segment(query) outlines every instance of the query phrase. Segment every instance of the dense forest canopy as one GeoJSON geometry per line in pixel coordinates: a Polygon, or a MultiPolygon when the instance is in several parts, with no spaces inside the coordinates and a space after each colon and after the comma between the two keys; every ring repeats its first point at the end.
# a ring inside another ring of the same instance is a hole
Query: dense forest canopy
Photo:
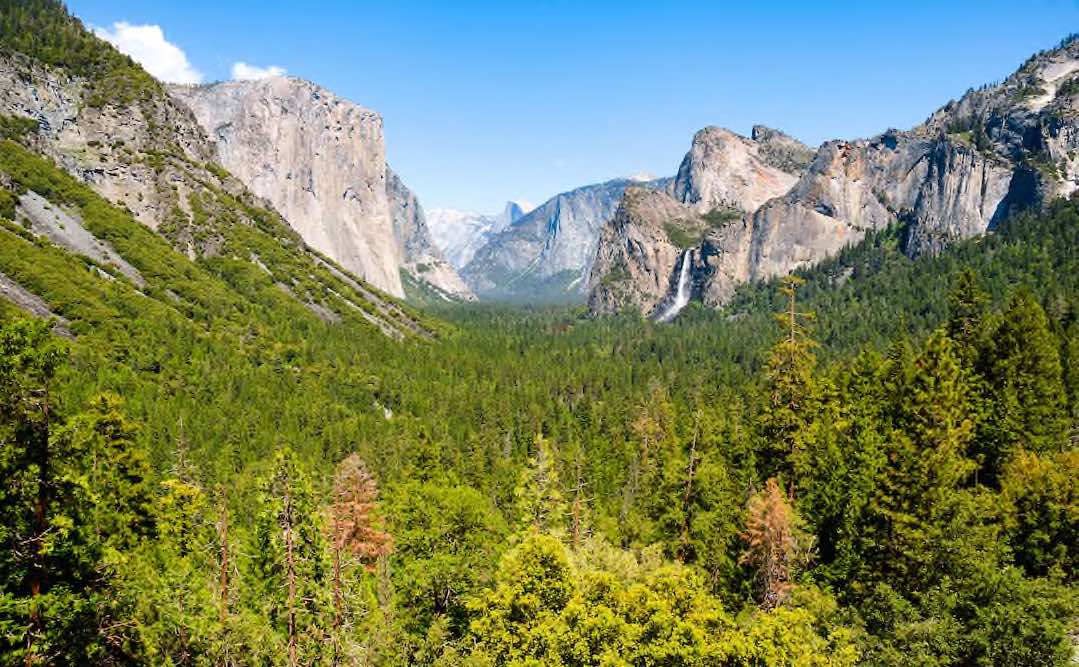
{"type": "MultiPolygon", "coordinates": [[[[34,151],[34,123],[3,116],[0,120],[0,274],[44,299],[54,316],[36,319],[0,300],[0,664],[632,666],[747,665],[1066,665],[1073,659],[1079,606],[1079,197],[1010,220],[991,233],[914,261],[899,251],[903,228],[883,231],[798,275],[743,287],[729,306],[716,312],[692,305],[669,325],[630,315],[596,318],[571,307],[448,306],[413,315],[429,334],[397,341],[358,318],[324,321],[250,264],[227,255],[190,258],[34,151]],[[70,210],[137,269],[145,283],[36,236],[16,221],[17,198],[31,190],[70,210]]],[[[84,76],[152,97],[153,79],[90,36],[53,1],[0,2],[0,45],[84,76]],[[28,42],[24,35],[43,29],[51,38],[28,42]]],[[[264,243],[260,253],[297,272],[305,270],[288,248],[236,223],[228,243],[264,243]]],[[[276,221],[255,210],[252,215],[274,234],[276,221]]]]}
{"type": "MultiPolygon", "coordinates": [[[[1076,321],[1079,202],[1060,201],[1042,216],[1020,218],[991,236],[960,244],[936,258],[911,261],[898,252],[893,234],[875,236],[794,280],[747,287],[727,311],[693,310],[666,327],[630,316],[594,319],[571,309],[459,308],[438,313],[454,323],[442,340],[401,343],[272,302],[179,312],[118,279],[102,280],[84,263],[4,222],[4,271],[60,306],[75,339],[64,339],[4,304],[4,541],[4,632],[7,661],[282,664],[324,662],[382,664],[795,664],[807,655],[820,664],[1045,664],[1067,660],[1075,615],[1076,507],[1075,415],[1079,414],[1079,325],[1076,321]]],[[[244,295],[243,277],[210,265],[190,274],[186,289],[244,295]]]]}

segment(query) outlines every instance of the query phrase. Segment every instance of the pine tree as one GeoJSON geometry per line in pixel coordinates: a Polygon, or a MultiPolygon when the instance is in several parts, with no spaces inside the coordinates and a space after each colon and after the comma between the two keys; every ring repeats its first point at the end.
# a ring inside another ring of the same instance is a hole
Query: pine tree
{"type": "Polygon", "coordinates": [[[276,453],[272,469],[262,478],[251,557],[251,572],[245,586],[252,604],[259,608],[279,634],[289,667],[319,660],[330,629],[328,608],[330,569],[327,565],[328,552],[318,503],[305,469],[291,449],[283,448],[276,453]]]}
{"type": "Polygon", "coordinates": [[[521,530],[527,532],[549,533],[561,536],[566,532],[564,523],[566,511],[556,451],[550,441],[542,436],[536,436],[534,443],[534,453],[529,462],[529,467],[522,472],[520,481],[514,492],[521,530]]]}
{"type": "Polygon", "coordinates": [[[811,544],[810,538],[803,529],[802,522],[775,478],[769,478],[763,491],[751,497],[747,505],[746,529],[742,535],[746,545],[739,562],[754,569],[759,604],[762,609],[774,609],[785,602],[793,589],[796,574],[808,564],[811,544]]]}
{"type": "Polygon", "coordinates": [[[69,439],[58,437],[63,423],[54,394],[55,375],[66,357],[66,350],[52,335],[48,322],[17,320],[0,327],[0,480],[0,536],[5,546],[0,561],[0,625],[9,628],[0,640],[4,654],[29,666],[57,660],[78,662],[97,646],[91,600],[104,582],[94,574],[101,548],[88,532],[85,521],[91,507],[81,481],[80,457],[71,455],[69,439]]]}
{"type": "Polygon", "coordinates": [[[949,319],[947,325],[948,336],[956,343],[960,355],[966,365],[973,370],[977,365],[978,357],[985,344],[986,320],[989,297],[982,289],[976,276],[972,270],[967,268],[960,272],[949,298],[949,319]]]}
{"type": "Polygon", "coordinates": [[[888,402],[883,418],[887,420],[881,448],[887,462],[880,472],[868,507],[856,532],[857,538],[864,546],[863,565],[891,584],[899,580],[914,586],[920,577],[933,574],[930,565],[943,547],[942,532],[954,529],[949,523],[956,514],[956,503],[962,501],[959,492],[975,470],[975,463],[967,457],[974,430],[972,416],[969,377],[963,368],[954,344],[943,331],[937,331],[926,343],[923,350],[913,358],[905,354],[893,355],[884,371],[883,395],[888,402]]]}
{"type": "Polygon", "coordinates": [[[1019,449],[1037,452],[1059,451],[1067,439],[1066,394],[1057,338],[1050,328],[1047,316],[1030,291],[1022,288],[1013,296],[992,336],[993,343],[985,361],[985,380],[989,390],[988,414],[977,436],[975,448],[983,468],[982,482],[994,483],[1009,459],[1019,449]]]}
{"type": "Polygon", "coordinates": [[[333,555],[333,575],[332,592],[334,612],[331,640],[333,644],[332,665],[341,664],[345,654],[353,653],[341,647],[353,624],[354,610],[346,588],[348,579],[355,565],[372,573],[380,559],[384,559],[392,550],[392,538],[382,527],[382,520],[378,513],[378,488],[375,479],[358,455],[352,453],[338,465],[333,482],[333,502],[330,508],[330,538],[333,555]]]}
{"type": "Polygon", "coordinates": [[[636,416],[630,427],[636,442],[636,451],[632,454],[626,484],[623,493],[620,519],[624,525],[633,527],[629,532],[634,538],[644,531],[639,524],[640,518],[633,512],[641,497],[651,491],[659,465],[668,452],[673,429],[673,408],[667,390],[657,378],[650,378],[644,399],[637,407],[636,416]]]}
{"type": "Polygon", "coordinates": [[[783,330],[783,336],[772,348],[766,365],[767,399],[761,418],[761,434],[764,439],[763,469],[768,475],[783,475],[793,491],[794,475],[813,439],[820,409],[820,389],[814,375],[817,361],[813,350],[817,344],[809,336],[807,323],[813,314],[799,311],[797,305],[797,289],[805,281],[795,276],[786,276],[781,291],[788,299],[787,310],[776,317],[783,330]]]}

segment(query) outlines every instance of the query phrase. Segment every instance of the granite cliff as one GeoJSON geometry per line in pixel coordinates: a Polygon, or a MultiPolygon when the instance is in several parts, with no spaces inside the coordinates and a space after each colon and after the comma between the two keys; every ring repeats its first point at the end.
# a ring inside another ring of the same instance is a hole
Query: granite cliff
{"type": "Polygon", "coordinates": [[[699,132],[669,192],[646,198],[628,195],[604,232],[590,278],[589,303],[594,313],[610,313],[627,307],[652,315],[673,298],[679,254],[670,251],[672,237],[693,248],[692,296],[710,306],[724,305],[740,283],[771,278],[812,264],[862,239],[867,231],[898,225],[904,229],[905,252],[912,257],[935,253],[955,241],[992,230],[999,222],[1021,210],[1036,208],[1079,187],[1079,42],[1073,39],[1052,50],[1035,55],[1001,84],[970,91],[931,115],[925,122],[909,131],[890,130],[869,139],[825,142],[810,158],[807,149],[774,130],[756,127],[750,140],[713,127],[699,132]]]}
{"type": "Polygon", "coordinates": [[[580,301],[585,294],[601,231],[614,214],[626,189],[634,185],[665,186],[670,180],[643,182],[630,179],[618,179],[586,186],[554,196],[488,239],[462,271],[464,279],[480,297],[516,301],[580,301]]]}
{"type": "Polygon", "coordinates": [[[310,82],[291,77],[272,77],[260,80],[223,82],[204,86],[169,86],[170,94],[189,108],[212,141],[215,159],[257,194],[269,200],[307,243],[382,290],[399,297],[406,295],[402,272],[452,298],[471,298],[471,293],[431,241],[422,209],[415,197],[386,164],[382,119],[377,113],[343,99],[310,82]]]}

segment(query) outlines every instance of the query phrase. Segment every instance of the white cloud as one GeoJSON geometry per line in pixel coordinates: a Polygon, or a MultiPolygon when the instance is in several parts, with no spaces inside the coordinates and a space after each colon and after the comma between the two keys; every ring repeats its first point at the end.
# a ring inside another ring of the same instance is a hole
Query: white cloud
{"type": "Polygon", "coordinates": [[[247,81],[263,79],[286,74],[286,70],[280,66],[259,67],[240,61],[233,64],[232,69],[232,79],[240,81],[247,81]]]}
{"type": "Polygon", "coordinates": [[[97,27],[93,29],[98,37],[111,43],[120,51],[128,55],[144,67],[151,75],[165,82],[194,84],[202,81],[202,74],[191,65],[182,49],[166,40],[159,25],[133,25],[122,21],[113,23],[112,29],[97,27]]]}

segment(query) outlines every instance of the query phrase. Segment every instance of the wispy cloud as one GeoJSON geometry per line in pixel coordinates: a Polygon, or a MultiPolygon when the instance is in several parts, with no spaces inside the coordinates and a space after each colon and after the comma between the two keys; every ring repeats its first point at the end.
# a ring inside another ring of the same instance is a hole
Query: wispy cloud
{"type": "Polygon", "coordinates": [[[276,66],[260,67],[240,61],[233,64],[231,72],[234,80],[244,81],[257,80],[286,74],[286,69],[276,66]]]}
{"type": "Polygon", "coordinates": [[[111,28],[94,27],[93,31],[98,37],[107,41],[142,65],[151,75],[165,82],[191,84],[202,83],[203,75],[192,66],[183,50],[176,45],[166,40],[162,28],[157,25],[135,25],[122,21],[113,23],[111,28]]]}

